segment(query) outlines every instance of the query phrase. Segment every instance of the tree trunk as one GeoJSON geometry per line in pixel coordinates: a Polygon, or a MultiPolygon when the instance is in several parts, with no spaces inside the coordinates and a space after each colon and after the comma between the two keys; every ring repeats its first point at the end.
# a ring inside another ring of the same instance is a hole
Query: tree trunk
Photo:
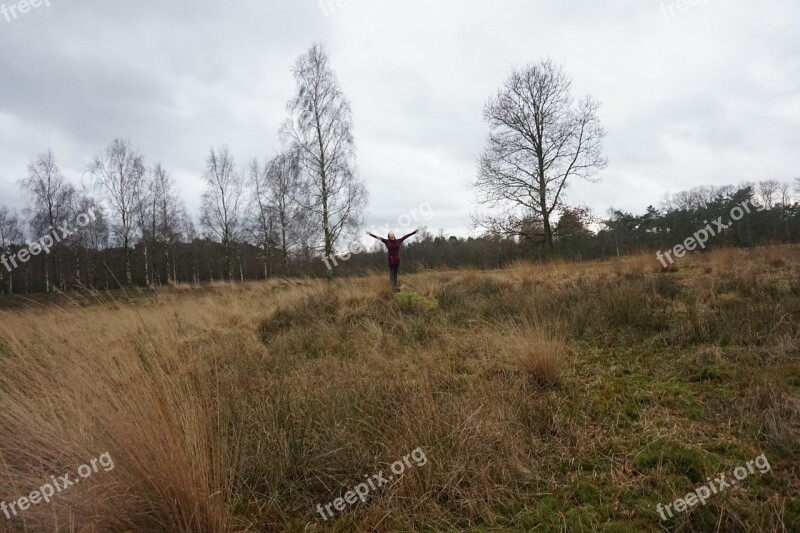
{"type": "Polygon", "coordinates": [[[269,265],[270,261],[269,248],[269,242],[264,241],[264,279],[269,279],[269,265]]]}
{"type": "Polygon", "coordinates": [[[550,215],[546,210],[543,217],[544,224],[544,228],[545,238],[547,244],[548,250],[552,256],[554,250],[554,246],[552,230],[550,220],[550,215]]]}
{"type": "Polygon", "coordinates": [[[233,272],[233,266],[231,258],[230,245],[230,241],[228,237],[225,237],[224,240],[225,264],[225,271],[223,275],[223,280],[225,280],[225,274],[227,274],[227,280],[232,282],[233,272]]]}
{"type": "MultiPolygon", "coordinates": [[[[330,224],[328,206],[328,200],[327,181],[324,166],[324,158],[323,156],[321,168],[322,196],[321,194],[323,211],[322,213],[323,221],[324,243],[324,253],[326,258],[332,258],[334,253],[332,236],[330,230],[330,224]]],[[[326,276],[329,282],[332,282],[335,273],[331,267],[327,271],[326,276]]]]}
{"type": "Polygon", "coordinates": [[[145,283],[148,288],[152,288],[150,267],[149,262],[148,251],[148,247],[145,239],[143,239],[143,249],[145,272],[145,283]]]}
{"type": "Polygon", "coordinates": [[[77,283],[79,286],[82,284],[81,273],[81,264],[80,251],[77,247],[75,251],[76,271],[76,277],[77,283]]]}
{"type": "Polygon", "coordinates": [[[285,221],[283,215],[281,218],[282,244],[283,260],[284,276],[288,276],[289,271],[288,262],[288,251],[286,231],[286,226],[285,221]]]}
{"type": "Polygon", "coordinates": [[[240,244],[237,248],[238,254],[239,267],[240,281],[243,285],[244,284],[244,280],[243,267],[242,260],[241,245],[240,244]]]}
{"type": "Polygon", "coordinates": [[[548,209],[546,193],[547,193],[547,182],[545,176],[545,168],[544,155],[540,152],[538,156],[539,188],[539,200],[540,208],[543,220],[545,242],[550,253],[554,250],[551,226],[550,223],[550,210],[548,209]]]}
{"type": "Polygon", "coordinates": [[[165,254],[165,262],[166,266],[167,280],[168,284],[174,281],[174,276],[172,270],[172,265],[170,259],[170,248],[166,243],[164,248],[165,254]]]}
{"type": "Polygon", "coordinates": [[[45,257],[45,277],[46,293],[50,295],[51,289],[50,284],[49,265],[49,261],[47,257],[45,257]]]}
{"type": "Polygon", "coordinates": [[[129,287],[133,285],[132,278],[132,273],[130,257],[130,253],[129,240],[127,234],[123,238],[124,254],[126,278],[126,282],[129,287]]]}

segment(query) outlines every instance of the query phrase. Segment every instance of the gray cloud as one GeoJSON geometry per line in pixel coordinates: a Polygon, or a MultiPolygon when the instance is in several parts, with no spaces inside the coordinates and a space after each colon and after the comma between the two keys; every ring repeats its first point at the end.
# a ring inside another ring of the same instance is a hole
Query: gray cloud
{"type": "Polygon", "coordinates": [[[250,157],[268,158],[281,147],[277,132],[293,89],[290,65],[314,41],[326,42],[344,90],[353,103],[360,171],[371,192],[368,223],[377,229],[428,201],[436,214],[429,228],[464,234],[475,208],[469,186],[487,132],[481,114],[484,101],[497,90],[511,68],[548,56],[562,63],[573,77],[576,96],[590,93],[602,102],[601,117],[609,133],[606,146],[611,163],[599,184],[576,183],[569,192],[569,201],[589,205],[602,215],[609,206],[638,211],[658,202],[664,193],[703,184],[733,183],[749,179],[788,179],[800,173],[800,61],[798,57],[800,4],[787,0],[755,5],[743,0],[705,0],[667,20],[658,1],[621,0],[605,3],[577,0],[560,3],[524,0],[461,0],[421,1],[353,0],[324,14],[317,0],[242,0],[226,4],[201,0],[117,2],[50,0],[52,7],[40,7],[9,22],[0,15],[0,202],[17,207],[25,205],[15,181],[24,174],[27,161],[51,146],[68,176],[78,181],[88,160],[117,136],[129,138],[151,162],[162,161],[178,179],[189,209],[198,209],[204,158],[210,146],[228,144],[242,167],[250,157]]]}

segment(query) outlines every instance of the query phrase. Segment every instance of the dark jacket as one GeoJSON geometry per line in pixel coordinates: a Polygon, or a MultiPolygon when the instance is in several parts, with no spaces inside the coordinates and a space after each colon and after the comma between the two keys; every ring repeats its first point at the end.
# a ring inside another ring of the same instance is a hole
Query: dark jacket
{"type": "Polygon", "coordinates": [[[400,250],[404,241],[418,232],[415,231],[399,239],[391,240],[390,239],[378,238],[380,240],[385,244],[388,250],[388,264],[391,266],[400,264],[400,250]]]}

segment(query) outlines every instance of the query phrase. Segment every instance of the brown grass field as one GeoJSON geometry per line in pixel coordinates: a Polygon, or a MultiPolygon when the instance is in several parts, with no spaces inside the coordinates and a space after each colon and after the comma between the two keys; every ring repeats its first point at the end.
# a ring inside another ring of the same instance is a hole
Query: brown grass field
{"type": "Polygon", "coordinates": [[[0,300],[0,501],[11,502],[108,451],[115,469],[96,474],[9,519],[0,512],[0,531],[153,531],[157,532],[290,531],[800,531],[800,247],[772,247],[747,251],[721,250],[687,258],[665,273],[652,255],[589,263],[518,264],[501,271],[433,271],[401,277],[404,293],[390,294],[384,274],[335,281],[287,280],[240,285],[176,286],[164,291],[110,295],[90,293],[50,298],[0,300]],[[330,502],[419,446],[429,459],[325,522],[314,508],[330,502]],[[655,509],[764,453],[772,470],[754,474],[682,513],[663,521],[655,509]]]}

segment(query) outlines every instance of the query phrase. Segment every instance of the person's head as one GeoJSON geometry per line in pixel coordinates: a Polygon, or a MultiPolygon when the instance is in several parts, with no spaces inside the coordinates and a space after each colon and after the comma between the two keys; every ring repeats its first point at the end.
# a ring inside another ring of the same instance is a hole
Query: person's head
{"type": "Polygon", "coordinates": [[[389,232],[388,235],[388,239],[391,240],[396,240],[396,236],[395,236],[394,232],[389,232]]]}

